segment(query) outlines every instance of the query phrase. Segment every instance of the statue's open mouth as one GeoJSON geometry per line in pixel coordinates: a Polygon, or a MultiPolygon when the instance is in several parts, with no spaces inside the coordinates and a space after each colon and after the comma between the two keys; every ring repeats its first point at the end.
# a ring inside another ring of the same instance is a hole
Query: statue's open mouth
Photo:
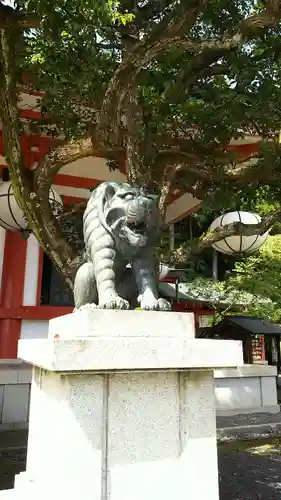
{"type": "Polygon", "coordinates": [[[142,222],[131,222],[126,224],[129,230],[136,234],[138,234],[143,235],[146,231],[146,226],[144,222],[145,221],[140,221],[142,222]]]}

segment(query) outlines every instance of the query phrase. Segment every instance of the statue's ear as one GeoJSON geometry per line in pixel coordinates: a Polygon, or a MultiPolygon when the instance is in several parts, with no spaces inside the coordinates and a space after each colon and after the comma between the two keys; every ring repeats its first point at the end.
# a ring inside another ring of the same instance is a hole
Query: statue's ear
{"type": "Polygon", "coordinates": [[[116,193],[115,187],[111,184],[107,184],[107,187],[106,185],[104,195],[107,202],[109,202],[113,197],[116,193]]]}

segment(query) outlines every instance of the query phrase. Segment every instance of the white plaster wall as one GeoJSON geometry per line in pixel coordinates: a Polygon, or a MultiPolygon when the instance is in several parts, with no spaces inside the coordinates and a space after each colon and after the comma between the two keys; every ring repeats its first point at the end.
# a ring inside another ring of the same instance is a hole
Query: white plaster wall
{"type": "Polygon", "coordinates": [[[1,360],[0,369],[0,430],[7,430],[17,428],[26,428],[28,424],[30,393],[30,383],[32,374],[32,370],[30,366],[18,360],[12,360],[15,362],[11,364],[11,360],[1,360]]]}
{"type": "Polygon", "coordinates": [[[172,203],[168,206],[166,216],[166,223],[171,223],[175,221],[179,218],[183,216],[183,214],[184,214],[200,203],[200,200],[199,200],[195,198],[189,193],[185,193],[184,195],[177,199],[172,203]]]}
{"type": "Polygon", "coordinates": [[[68,175],[73,176],[79,176],[84,178],[108,181],[108,180],[113,181],[113,180],[122,182],[126,181],[126,176],[121,172],[119,170],[111,171],[108,166],[107,162],[104,158],[96,157],[87,157],[89,158],[80,159],[65,166],[60,170],[60,174],[68,175]]]}
{"type": "Polygon", "coordinates": [[[254,408],[261,406],[261,396],[260,381],[258,377],[247,377],[243,378],[235,378],[217,379],[215,384],[216,388],[215,392],[216,402],[216,407],[219,409],[232,409],[237,408],[244,409],[249,407],[254,408]]]}
{"type": "MultiPolygon", "coordinates": [[[[119,181],[123,182],[126,181],[125,175],[119,171],[111,171],[103,158],[90,157],[88,158],[82,159],[67,165],[60,170],[60,174],[70,176],[74,182],[77,176],[87,179],[119,181]]],[[[179,219],[187,212],[200,203],[200,200],[196,199],[190,193],[186,193],[170,204],[167,210],[166,223],[170,223],[179,219]]],[[[62,196],[73,196],[73,197],[89,199],[91,195],[91,191],[86,188],[63,185],[58,184],[54,184],[55,190],[62,196]]],[[[7,164],[4,156],[0,155],[0,164],[5,165],[7,164]]]]}
{"type": "Polygon", "coordinates": [[[262,404],[266,406],[267,405],[273,405],[277,403],[277,388],[276,377],[265,377],[261,378],[261,390],[262,404]]]}
{"type": "Polygon", "coordinates": [[[23,301],[23,305],[28,306],[35,306],[37,302],[38,275],[39,269],[40,246],[37,240],[34,235],[30,235],[27,242],[27,247],[26,260],[25,273],[24,290],[23,301]]]}
{"type": "MultiPolygon", "coordinates": [[[[36,95],[30,94],[27,92],[19,92],[19,95],[18,108],[22,110],[31,110],[36,112],[36,111],[40,113],[41,111],[40,102],[42,98],[40,95],[36,95]]],[[[0,130],[2,130],[2,122],[0,122],[0,130]]],[[[5,2],[8,3],[12,3],[10,2],[5,2]]]]}
{"type": "Polygon", "coordinates": [[[54,183],[54,187],[57,193],[62,196],[70,196],[78,198],[82,198],[89,199],[91,195],[91,191],[89,189],[72,187],[59,185],[54,183]]]}
{"type": "MultiPolygon", "coordinates": [[[[60,174],[69,175],[74,177],[78,175],[84,178],[90,178],[100,180],[112,180],[124,182],[126,180],[126,176],[119,171],[110,171],[110,170],[105,159],[93,157],[82,159],[67,165],[61,169],[60,174]]],[[[186,193],[176,200],[169,206],[167,211],[166,222],[169,223],[181,217],[185,213],[201,202],[189,193],[186,193]]],[[[86,198],[86,199],[90,197],[91,193],[88,189],[71,187],[72,186],[65,186],[55,185],[55,189],[59,194],[64,195],[86,198]]]]}
{"type": "Polygon", "coordinates": [[[49,321],[47,320],[22,320],[21,325],[21,333],[20,338],[23,339],[44,339],[48,337],[48,327],[49,321]]]}
{"type": "Polygon", "coordinates": [[[238,368],[234,368],[215,370],[214,374],[215,380],[215,395],[217,414],[227,414],[269,411],[273,413],[280,411],[277,401],[277,384],[276,379],[277,371],[274,366],[262,365],[245,365],[238,368]]]}

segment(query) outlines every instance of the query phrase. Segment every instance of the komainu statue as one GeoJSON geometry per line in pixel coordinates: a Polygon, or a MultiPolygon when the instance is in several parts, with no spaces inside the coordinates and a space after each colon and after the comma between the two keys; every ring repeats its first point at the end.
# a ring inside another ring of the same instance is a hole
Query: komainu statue
{"type": "Polygon", "coordinates": [[[126,183],[110,182],[104,182],[94,190],[86,208],[83,219],[83,226],[86,257],[86,262],[79,268],[75,279],[74,290],[75,310],[88,306],[110,309],[118,308],[123,309],[139,306],[142,310],[170,310],[170,303],[158,296],[158,281],[154,248],[159,230],[159,220],[156,197],[126,183]]]}

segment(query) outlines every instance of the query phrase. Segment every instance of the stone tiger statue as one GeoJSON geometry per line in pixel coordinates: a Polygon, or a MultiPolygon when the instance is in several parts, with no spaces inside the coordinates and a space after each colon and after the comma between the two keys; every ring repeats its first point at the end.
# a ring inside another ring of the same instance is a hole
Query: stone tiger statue
{"type": "Polygon", "coordinates": [[[170,310],[170,303],[163,299],[158,297],[158,282],[156,268],[156,262],[153,251],[159,229],[159,221],[156,197],[126,183],[110,182],[104,182],[94,190],[85,210],[83,218],[83,227],[86,257],[86,262],[79,268],[75,278],[74,291],[75,310],[89,306],[110,309],[118,308],[125,309],[139,305],[142,310],[170,310]]]}

